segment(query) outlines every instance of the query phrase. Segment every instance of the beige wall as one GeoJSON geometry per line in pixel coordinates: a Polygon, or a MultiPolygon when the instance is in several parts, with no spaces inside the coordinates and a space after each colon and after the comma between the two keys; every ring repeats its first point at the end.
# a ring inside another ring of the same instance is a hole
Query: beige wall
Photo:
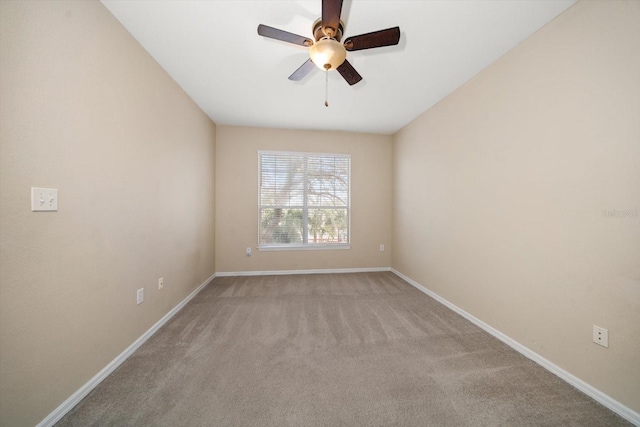
{"type": "Polygon", "coordinates": [[[390,267],[391,220],[391,136],[340,132],[304,131],[218,126],[216,145],[216,271],[223,272],[359,268],[390,267]],[[278,150],[351,154],[352,171],[351,186],[351,250],[256,251],[258,236],[258,194],[258,150],[278,150]],[[253,255],[249,258],[245,254],[245,247],[253,247],[253,255]],[[379,244],[385,244],[385,252],[379,252],[379,244]]]}
{"type": "Polygon", "coordinates": [[[0,28],[1,85],[0,108],[0,196],[0,425],[34,426],[82,386],[214,272],[214,162],[215,126],[99,2],[76,1],[34,2],[2,1],[0,28]],[[31,213],[29,197],[31,185],[58,188],[60,205],[58,213],[31,213]],[[145,303],[135,306],[136,289],[145,287],[145,303]],[[163,275],[166,288],[157,290],[157,279],[163,275]]]}
{"type": "Polygon", "coordinates": [[[392,267],[634,410],[640,411],[640,126],[640,1],[581,1],[531,37],[394,136],[394,238],[392,267]],[[592,324],[609,328],[610,344],[608,350],[591,343],[592,324]],[[632,216],[616,218],[605,217],[603,211],[630,210],[632,216]]]}
{"type": "Polygon", "coordinates": [[[390,265],[636,411],[640,411],[640,216],[606,218],[602,211],[640,211],[640,2],[580,2],[393,137],[380,135],[215,126],[98,2],[0,2],[0,417],[3,425],[35,425],[52,411],[214,272],[385,267],[390,265]],[[352,250],[257,252],[257,150],[281,150],[350,153],[352,157],[352,250]],[[56,187],[61,193],[58,213],[30,213],[30,186],[56,187]],[[610,329],[609,350],[591,343],[591,324],[610,329]],[[135,290],[145,287],[145,303],[135,306],[135,290]],[[165,290],[156,289],[159,276],[165,278],[165,290]],[[246,246],[255,248],[251,258],[243,255],[246,246]]]}

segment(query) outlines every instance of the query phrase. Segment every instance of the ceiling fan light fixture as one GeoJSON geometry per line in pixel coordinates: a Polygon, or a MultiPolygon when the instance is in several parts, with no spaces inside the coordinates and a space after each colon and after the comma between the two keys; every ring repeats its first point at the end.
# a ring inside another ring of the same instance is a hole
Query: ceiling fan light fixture
{"type": "Polygon", "coordinates": [[[342,44],[334,39],[323,37],[315,43],[310,49],[309,53],[311,59],[316,66],[322,70],[333,70],[340,66],[346,59],[346,49],[342,44]]]}
{"type": "Polygon", "coordinates": [[[291,33],[261,24],[258,25],[258,34],[265,37],[305,47],[310,47],[309,57],[288,79],[294,81],[299,81],[312,71],[314,65],[326,72],[324,79],[328,79],[328,71],[336,69],[349,85],[353,85],[361,81],[362,77],[346,59],[347,51],[355,51],[394,45],[398,44],[400,37],[400,27],[395,27],[363,34],[352,36],[342,43],[345,25],[340,18],[343,0],[321,0],[322,6],[322,16],[314,21],[312,28],[312,36],[315,43],[310,38],[291,33]]]}

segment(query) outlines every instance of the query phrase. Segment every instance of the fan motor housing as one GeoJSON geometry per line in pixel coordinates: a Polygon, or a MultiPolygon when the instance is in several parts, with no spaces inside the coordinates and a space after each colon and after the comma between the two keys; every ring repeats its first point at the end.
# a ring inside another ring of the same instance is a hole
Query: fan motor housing
{"type": "MultiPolygon", "coordinates": [[[[314,36],[316,42],[323,38],[327,36],[323,31],[322,26],[322,18],[318,18],[313,24],[312,28],[312,32],[314,36]]],[[[344,29],[344,22],[340,19],[339,27],[336,32],[336,34],[332,35],[330,38],[340,41],[343,35],[344,29]]]]}

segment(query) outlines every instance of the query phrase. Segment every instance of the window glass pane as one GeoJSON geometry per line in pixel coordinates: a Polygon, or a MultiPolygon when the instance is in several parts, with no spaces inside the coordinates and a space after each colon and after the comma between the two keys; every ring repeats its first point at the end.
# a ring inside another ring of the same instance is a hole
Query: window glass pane
{"type": "Polygon", "coordinates": [[[265,208],[261,210],[260,222],[261,226],[260,244],[299,244],[303,242],[303,213],[302,209],[270,208],[265,208]]]}
{"type": "Polygon", "coordinates": [[[349,159],[340,157],[313,157],[308,160],[308,206],[347,206],[348,204],[349,159]]]}
{"type": "Polygon", "coordinates": [[[260,164],[261,168],[260,175],[260,202],[262,206],[302,206],[304,198],[304,156],[298,156],[262,155],[260,164]]]}
{"type": "Polygon", "coordinates": [[[310,209],[308,213],[308,244],[348,243],[348,217],[346,209],[310,209]]]}

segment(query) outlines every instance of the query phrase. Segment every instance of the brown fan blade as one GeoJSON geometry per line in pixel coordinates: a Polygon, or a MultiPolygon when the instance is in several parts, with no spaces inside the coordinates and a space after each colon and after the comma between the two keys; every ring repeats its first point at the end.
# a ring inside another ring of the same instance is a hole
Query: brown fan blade
{"type": "Polygon", "coordinates": [[[315,66],[315,64],[310,60],[312,59],[309,59],[299,67],[293,74],[288,77],[288,79],[294,81],[298,81],[305,77],[315,66]]]}
{"type": "Polygon", "coordinates": [[[400,37],[400,31],[399,26],[387,29],[350,37],[345,40],[344,45],[347,51],[354,51],[372,48],[394,45],[398,44],[400,37]]]}
{"type": "Polygon", "coordinates": [[[347,82],[349,85],[353,85],[357,83],[363,79],[359,74],[346,59],[337,69],[337,70],[347,82]]]}
{"type": "Polygon", "coordinates": [[[340,19],[341,11],[343,0],[322,0],[322,28],[325,34],[330,37],[334,37],[338,31],[340,23],[340,19]]]}
{"type": "Polygon", "coordinates": [[[257,30],[259,35],[266,37],[302,46],[308,47],[314,44],[311,39],[281,30],[261,24],[260,23],[257,30]]]}

